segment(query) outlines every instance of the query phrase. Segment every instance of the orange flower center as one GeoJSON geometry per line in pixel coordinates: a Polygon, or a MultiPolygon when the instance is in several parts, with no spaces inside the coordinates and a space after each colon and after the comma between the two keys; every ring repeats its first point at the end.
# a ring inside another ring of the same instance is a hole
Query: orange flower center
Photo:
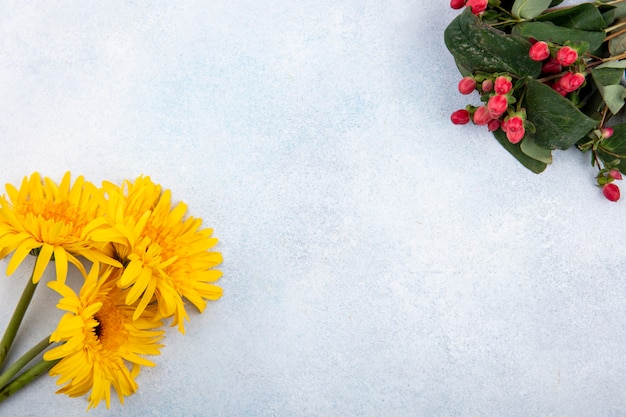
{"type": "Polygon", "coordinates": [[[95,335],[102,345],[105,350],[111,351],[115,351],[128,340],[128,330],[124,327],[125,315],[110,298],[103,300],[103,304],[101,308],[94,317],[98,323],[94,330],[95,335]]]}

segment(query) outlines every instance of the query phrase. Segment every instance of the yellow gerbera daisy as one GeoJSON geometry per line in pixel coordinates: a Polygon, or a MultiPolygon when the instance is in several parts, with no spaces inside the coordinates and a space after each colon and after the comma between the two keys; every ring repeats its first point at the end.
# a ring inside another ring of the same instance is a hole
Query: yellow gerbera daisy
{"type": "Polygon", "coordinates": [[[11,275],[31,251],[36,251],[38,255],[33,274],[33,282],[38,282],[50,260],[54,257],[56,267],[57,279],[64,283],[67,273],[68,261],[77,266],[86,276],[85,268],[75,256],[83,256],[90,260],[121,266],[118,262],[105,255],[89,238],[89,234],[106,223],[101,215],[103,199],[101,191],[80,175],[72,185],[68,171],[59,185],[47,177],[42,180],[38,172],[24,178],[19,189],[10,184],[5,185],[7,194],[0,197],[0,259],[14,252],[7,268],[7,275],[11,275]]]}
{"type": "Polygon", "coordinates": [[[116,285],[120,269],[107,267],[100,276],[97,262],[90,271],[78,296],[70,287],[58,281],[52,281],[47,285],[63,296],[57,307],[67,312],[61,319],[56,329],[50,337],[50,342],[65,342],[59,346],[48,351],[43,355],[46,361],[60,360],[50,371],[51,376],[59,375],[58,385],[66,384],[56,392],[74,397],[83,395],[90,391],[88,409],[96,406],[103,400],[110,406],[111,386],[117,392],[120,402],[124,403],[124,396],[129,396],[137,390],[135,379],[139,372],[141,366],[154,366],[154,363],[139,355],[158,355],[162,346],[159,342],[163,336],[163,330],[156,330],[163,325],[157,316],[157,309],[150,305],[137,319],[133,321],[134,307],[125,304],[126,293],[116,285]]]}
{"type": "Polygon", "coordinates": [[[201,229],[202,219],[190,217],[184,218],[188,206],[181,202],[172,209],[170,190],[164,191],[149,178],[141,176],[135,182],[125,181],[121,187],[108,183],[103,184],[104,191],[108,198],[106,214],[112,228],[94,232],[94,239],[105,242],[112,242],[120,261],[126,266],[118,285],[129,289],[126,300],[127,304],[132,304],[139,300],[135,318],[155,299],[158,304],[159,310],[163,317],[173,317],[172,326],[177,325],[180,331],[184,333],[184,322],[188,317],[185,308],[184,298],[189,301],[201,312],[205,309],[207,300],[217,300],[222,294],[222,289],[212,283],[220,278],[222,272],[212,269],[222,261],[221,253],[210,251],[217,243],[217,239],[212,237],[212,229],[201,229]]]}

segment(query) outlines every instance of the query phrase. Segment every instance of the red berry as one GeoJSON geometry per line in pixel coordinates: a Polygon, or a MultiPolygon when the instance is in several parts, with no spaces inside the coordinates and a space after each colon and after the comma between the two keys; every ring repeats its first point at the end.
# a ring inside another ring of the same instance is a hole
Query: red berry
{"type": "Polygon", "coordinates": [[[450,3],[450,7],[453,9],[460,9],[465,6],[466,0],[451,0],[450,3]]]}
{"type": "Polygon", "coordinates": [[[558,82],[560,88],[567,93],[572,92],[578,89],[585,81],[585,75],[581,73],[576,73],[568,72],[560,78],[558,82]]]}
{"type": "Polygon", "coordinates": [[[459,92],[464,95],[472,93],[475,90],[476,86],[476,82],[474,78],[469,76],[467,76],[462,78],[459,82],[458,87],[459,92]]]}
{"type": "Polygon", "coordinates": [[[491,119],[487,125],[489,131],[496,131],[501,125],[501,123],[499,119],[491,119]]]}
{"type": "Polygon", "coordinates": [[[568,46],[562,46],[557,53],[556,58],[559,63],[563,66],[568,66],[573,64],[578,58],[578,52],[574,49],[568,46]]]}
{"type": "Polygon", "coordinates": [[[485,105],[478,107],[475,111],[473,116],[473,120],[474,124],[479,125],[487,125],[490,121],[492,118],[489,109],[485,105]]]}
{"type": "Polygon", "coordinates": [[[497,94],[491,97],[488,101],[487,106],[491,115],[491,118],[496,119],[500,117],[507,110],[508,106],[508,101],[506,96],[497,94]]]}
{"type": "Polygon", "coordinates": [[[464,109],[461,109],[456,111],[451,114],[451,120],[453,124],[456,124],[461,125],[469,123],[470,119],[470,112],[464,109]]]}
{"type": "Polygon", "coordinates": [[[558,61],[556,58],[551,58],[543,64],[542,69],[542,73],[547,74],[557,74],[561,72],[562,70],[562,66],[558,61]]]}
{"type": "Polygon", "coordinates": [[[511,143],[516,144],[520,142],[523,138],[525,134],[524,121],[520,116],[509,117],[506,121],[506,134],[507,138],[511,143]]]}
{"type": "Polygon", "coordinates": [[[495,93],[498,94],[507,94],[512,88],[512,83],[510,77],[502,76],[500,76],[495,79],[495,93]]]}
{"type": "Polygon", "coordinates": [[[486,10],[488,5],[488,0],[468,0],[466,4],[466,6],[471,8],[471,10],[474,15],[478,15],[479,14],[486,10]]]}
{"type": "Polygon", "coordinates": [[[618,186],[616,184],[612,183],[607,183],[609,184],[605,184],[602,188],[603,195],[609,200],[613,202],[619,201],[620,197],[620,190],[618,186]]]}
{"type": "Polygon", "coordinates": [[[542,41],[538,41],[532,45],[529,51],[529,56],[532,60],[537,61],[542,61],[546,59],[550,56],[550,52],[549,47],[547,43],[542,41]]]}

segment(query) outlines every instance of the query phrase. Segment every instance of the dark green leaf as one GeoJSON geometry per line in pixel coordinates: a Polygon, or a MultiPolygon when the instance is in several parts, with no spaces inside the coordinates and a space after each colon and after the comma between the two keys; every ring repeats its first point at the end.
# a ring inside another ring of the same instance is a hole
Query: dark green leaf
{"type": "Polygon", "coordinates": [[[445,30],[444,39],[447,47],[460,65],[473,72],[480,71],[491,73],[498,72],[507,72],[520,77],[537,77],[541,70],[541,63],[529,59],[528,52],[531,45],[527,40],[519,36],[509,35],[485,25],[467,8],[464,12],[458,15],[445,30]]]}
{"type": "Polygon", "coordinates": [[[549,7],[553,7],[558,5],[562,3],[564,1],[562,0],[552,0],[552,2],[551,2],[549,7]]]}
{"type": "Polygon", "coordinates": [[[547,149],[568,149],[597,125],[596,121],[586,116],[567,99],[563,97],[548,86],[535,80],[528,79],[525,103],[528,120],[534,124],[536,128],[534,139],[536,144],[547,149]]]}
{"type": "Polygon", "coordinates": [[[524,166],[528,169],[537,174],[542,172],[547,168],[547,164],[531,157],[523,153],[521,149],[519,144],[513,144],[506,139],[506,134],[502,130],[498,130],[493,132],[495,137],[502,146],[524,166]]]}
{"type": "Polygon", "coordinates": [[[592,74],[593,80],[602,85],[608,85],[619,84],[621,80],[624,70],[618,67],[598,67],[592,70],[592,74]]]}
{"type": "Polygon", "coordinates": [[[584,3],[577,6],[562,9],[546,13],[537,18],[538,21],[548,21],[553,23],[558,26],[587,31],[598,31],[603,30],[606,26],[606,22],[596,6],[591,3],[584,3]]]}
{"type": "Polygon", "coordinates": [[[593,51],[599,48],[607,35],[602,31],[588,31],[573,29],[555,25],[551,22],[543,22],[535,21],[533,22],[523,22],[515,26],[515,33],[523,36],[530,37],[543,41],[548,41],[560,44],[563,44],[568,41],[573,42],[589,42],[590,50],[593,51]]]}
{"type": "Polygon", "coordinates": [[[535,18],[548,8],[552,0],[516,0],[512,7],[511,11],[514,16],[518,18],[531,19],[535,18]]]}
{"type": "Polygon", "coordinates": [[[598,148],[598,156],[605,162],[611,162],[617,159],[620,163],[616,166],[621,172],[626,173],[626,123],[616,125],[612,126],[614,130],[613,135],[609,138],[603,140],[598,148]]]}

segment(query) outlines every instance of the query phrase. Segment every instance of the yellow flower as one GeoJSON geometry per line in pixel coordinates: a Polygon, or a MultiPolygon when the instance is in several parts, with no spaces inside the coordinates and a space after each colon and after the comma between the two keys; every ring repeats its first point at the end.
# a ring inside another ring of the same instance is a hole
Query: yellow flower
{"type": "Polygon", "coordinates": [[[64,283],[67,273],[68,261],[77,266],[85,276],[87,272],[76,256],[83,256],[90,260],[121,266],[118,262],[105,255],[89,238],[90,234],[106,222],[100,214],[103,197],[100,190],[80,175],[72,185],[68,171],[58,186],[48,176],[42,180],[38,173],[34,173],[28,178],[24,177],[19,190],[10,184],[5,185],[7,194],[0,197],[0,259],[14,252],[7,268],[7,274],[11,275],[31,251],[38,253],[33,276],[33,282],[38,282],[51,258],[55,260],[57,279],[64,283]]]}
{"type": "Polygon", "coordinates": [[[118,284],[123,288],[129,288],[126,300],[127,305],[138,302],[135,318],[153,301],[157,300],[159,311],[163,317],[173,317],[172,326],[178,325],[178,329],[184,333],[184,322],[188,317],[185,307],[184,299],[189,301],[201,312],[205,309],[207,300],[217,300],[222,294],[222,289],[212,283],[221,278],[221,272],[212,268],[222,262],[221,254],[209,250],[217,244],[217,239],[212,237],[212,229],[201,229],[202,219],[190,217],[184,218],[188,206],[181,202],[172,208],[170,190],[163,190],[148,177],[141,176],[133,182],[125,181],[121,187],[108,183],[103,184],[104,193],[108,196],[106,214],[111,227],[94,232],[94,239],[104,242],[112,242],[118,258],[126,267],[118,284]]]}
{"type": "Polygon", "coordinates": [[[139,355],[158,355],[164,331],[158,329],[163,323],[158,319],[156,307],[151,306],[145,309],[138,319],[133,320],[134,307],[125,305],[126,293],[115,285],[122,270],[109,267],[100,274],[97,262],[90,271],[78,295],[69,287],[57,280],[47,284],[63,297],[57,306],[61,309],[67,311],[50,337],[50,342],[65,342],[59,346],[48,351],[43,355],[46,361],[60,360],[50,371],[51,376],[59,376],[58,385],[65,385],[56,392],[74,397],[83,395],[90,391],[88,409],[97,406],[103,399],[110,407],[111,387],[117,392],[120,402],[124,403],[124,397],[132,394],[138,389],[135,380],[141,366],[154,366],[154,363],[139,355]]]}

